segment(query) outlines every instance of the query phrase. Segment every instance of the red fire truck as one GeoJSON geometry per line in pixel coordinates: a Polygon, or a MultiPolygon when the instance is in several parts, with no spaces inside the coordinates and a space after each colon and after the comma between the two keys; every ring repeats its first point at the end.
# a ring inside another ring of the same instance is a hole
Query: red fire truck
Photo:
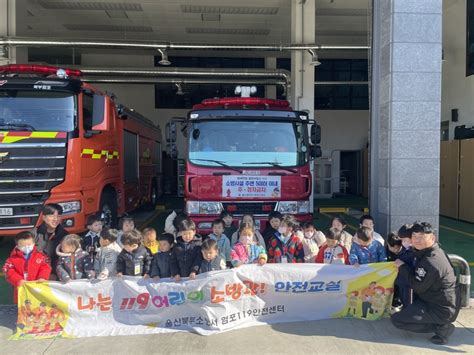
{"type": "Polygon", "coordinates": [[[294,214],[301,221],[312,221],[312,178],[310,166],[312,158],[320,156],[320,128],[314,121],[309,119],[308,113],[292,110],[287,101],[245,97],[206,99],[201,104],[195,105],[185,121],[187,136],[187,159],[185,177],[185,211],[196,222],[199,233],[208,234],[211,230],[211,222],[223,211],[227,211],[237,217],[250,213],[255,216],[257,225],[264,230],[270,211],[279,211],[284,214],[294,214]]]}
{"type": "Polygon", "coordinates": [[[86,216],[100,212],[106,224],[114,225],[119,215],[145,204],[154,206],[161,193],[161,132],[158,126],[136,112],[116,103],[114,97],[80,80],[81,71],[47,66],[25,65],[9,65],[0,67],[0,236],[11,236],[40,224],[40,210],[45,203],[57,203],[63,207],[62,224],[72,233],[84,231],[86,216]]]}

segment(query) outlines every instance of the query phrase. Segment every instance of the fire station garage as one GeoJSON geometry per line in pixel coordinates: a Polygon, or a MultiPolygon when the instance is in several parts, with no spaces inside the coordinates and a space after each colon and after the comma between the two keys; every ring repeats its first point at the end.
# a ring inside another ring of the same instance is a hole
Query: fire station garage
{"type": "MultiPolygon", "coordinates": [[[[384,237],[404,224],[422,220],[434,225],[447,252],[460,255],[473,267],[474,207],[474,110],[472,96],[474,92],[474,0],[348,0],[239,0],[126,0],[73,1],[69,0],[4,0],[0,1],[0,228],[2,265],[12,246],[11,237],[21,230],[38,226],[41,207],[46,203],[59,203],[63,210],[61,225],[77,233],[86,231],[87,216],[97,214],[113,225],[125,214],[135,218],[136,228],[153,227],[162,233],[166,217],[174,210],[191,215],[201,233],[210,233],[212,220],[227,211],[237,220],[245,214],[253,214],[262,231],[272,211],[294,214],[301,221],[312,221],[324,232],[335,215],[343,215],[351,235],[359,226],[359,217],[369,213],[374,217],[375,229],[384,237]]],[[[1,279],[0,303],[11,303],[11,291],[1,279]]]]}

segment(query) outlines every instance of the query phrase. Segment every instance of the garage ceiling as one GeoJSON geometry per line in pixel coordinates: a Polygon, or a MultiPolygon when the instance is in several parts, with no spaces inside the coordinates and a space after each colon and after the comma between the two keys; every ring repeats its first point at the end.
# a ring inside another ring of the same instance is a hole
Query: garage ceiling
{"type": "MultiPolygon", "coordinates": [[[[290,43],[291,0],[219,0],[136,0],[122,1],[118,0],[84,1],[58,0],[25,0],[25,9],[19,9],[17,35],[31,37],[38,36],[72,38],[87,38],[153,40],[171,42],[226,43],[290,43]]],[[[342,45],[346,44],[367,45],[368,21],[368,6],[371,0],[316,0],[316,43],[326,45],[342,45]]]]}

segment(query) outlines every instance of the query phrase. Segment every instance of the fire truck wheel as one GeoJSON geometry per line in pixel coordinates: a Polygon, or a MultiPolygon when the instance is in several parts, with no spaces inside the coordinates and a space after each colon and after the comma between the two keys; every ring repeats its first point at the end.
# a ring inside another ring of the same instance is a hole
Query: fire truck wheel
{"type": "Polygon", "coordinates": [[[152,184],[150,195],[150,201],[146,206],[148,210],[154,210],[158,201],[158,189],[155,181],[153,181],[152,184]]]}
{"type": "Polygon", "coordinates": [[[103,220],[104,226],[115,228],[117,225],[117,203],[115,197],[113,193],[109,191],[104,191],[101,197],[100,208],[100,212],[103,220]]]}

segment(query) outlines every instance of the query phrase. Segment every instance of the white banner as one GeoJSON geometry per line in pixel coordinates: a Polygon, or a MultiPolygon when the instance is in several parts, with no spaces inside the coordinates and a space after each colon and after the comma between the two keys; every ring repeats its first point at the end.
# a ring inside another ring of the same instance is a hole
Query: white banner
{"type": "Polygon", "coordinates": [[[281,176],[258,176],[232,175],[228,176],[224,175],[222,178],[222,191],[223,197],[232,197],[251,198],[255,197],[268,198],[277,198],[281,197],[281,176]]]}
{"type": "Polygon", "coordinates": [[[343,265],[303,264],[268,264],[264,266],[247,265],[234,269],[198,275],[197,279],[177,283],[166,279],[159,282],[132,277],[127,277],[97,281],[79,280],[63,284],[56,282],[28,282],[19,289],[18,327],[13,339],[64,337],[106,336],[189,331],[204,335],[209,335],[230,330],[264,324],[316,320],[343,317],[354,317],[375,320],[382,316],[391,303],[394,280],[398,272],[392,263],[379,263],[355,267],[343,265]]]}

